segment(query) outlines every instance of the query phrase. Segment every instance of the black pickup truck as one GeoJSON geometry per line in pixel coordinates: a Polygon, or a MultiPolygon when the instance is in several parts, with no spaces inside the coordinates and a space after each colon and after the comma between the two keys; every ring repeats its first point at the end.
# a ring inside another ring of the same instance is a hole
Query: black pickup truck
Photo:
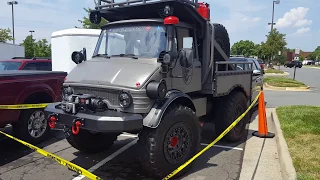
{"type": "Polygon", "coordinates": [[[291,68],[295,66],[301,68],[302,66],[302,62],[298,61],[289,61],[285,63],[284,66],[284,67],[288,67],[291,68]]]}

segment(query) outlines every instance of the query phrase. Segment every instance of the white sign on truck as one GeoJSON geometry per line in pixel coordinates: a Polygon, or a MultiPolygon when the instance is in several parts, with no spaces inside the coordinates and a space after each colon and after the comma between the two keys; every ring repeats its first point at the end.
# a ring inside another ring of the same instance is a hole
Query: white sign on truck
{"type": "Polygon", "coordinates": [[[86,47],[87,58],[90,59],[93,53],[101,31],[100,29],[88,29],[76,28],[67,29],[58,31],[52,33],[51,38],[51,42],[52,64],[52,71],[63,71],[69,73],[76,65],[71,58],[71,54],[75,51],[79,51],[86,47]]]}
{"type": "Polygon", "coordinates": [[[24,46],[17,45],[6,43],[0,43],[0,60],[9,60],[15,57],[25,57],[25,50],[24,46]]]}

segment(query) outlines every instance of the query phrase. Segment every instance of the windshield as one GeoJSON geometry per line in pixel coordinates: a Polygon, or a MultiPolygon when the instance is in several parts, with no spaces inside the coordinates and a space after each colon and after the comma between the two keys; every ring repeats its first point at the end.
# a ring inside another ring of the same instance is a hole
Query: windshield
{"type": "Polygon", "coordinates": [[[133,56],[137,58],[156,58],[159,56],[160,52],[166,50],[166,44],[165,27],[156,25],[151,26],[139,25],[138,26],[114,27],[108,28],[102,31],[98,42],[95,51],[94,56],[100,55],[117,56],[124,56],[128,55],[133,56]]]}
{"type": "Polygon", "coordinates": [[[20,68],[21,62],[15,62],[3,61],[1,62],[0,60],[0,70],[18,70],[19,66],[20,68]]]}

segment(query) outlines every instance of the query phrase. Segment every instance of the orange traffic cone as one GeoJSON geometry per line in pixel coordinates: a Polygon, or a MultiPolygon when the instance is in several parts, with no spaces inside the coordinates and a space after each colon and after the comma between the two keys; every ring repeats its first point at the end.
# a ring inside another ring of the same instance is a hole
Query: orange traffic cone
{"type": "Polygon", "coordinates": [[[258,131],[253,132],[252,135],[257,137],[264,138],[272,138],[276,135],[273,133],[268,132],[268,129],[266,115],[266,111],[264,97],[264,93],[262,90],[259,98],[258,109],[258,131]]]}

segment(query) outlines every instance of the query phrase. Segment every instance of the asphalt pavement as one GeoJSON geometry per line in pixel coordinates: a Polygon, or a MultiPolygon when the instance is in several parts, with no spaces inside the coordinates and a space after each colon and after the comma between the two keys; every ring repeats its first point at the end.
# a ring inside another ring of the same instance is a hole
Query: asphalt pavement
{"type": "MultiPolygon", "coordinates": [[[[307,67],[303,67],[301,68],[297,68],[296,71],[295,79],[304,83],[309,86],[311,91],[305,91],[301,92],[293,91],[281,91],[265,90],[265,99],[267,102],[266,108],[275,108],[279,106],[296,105],[309,105],[320,106],[320,69],[313,68],[307,67]]],[[[288,77],[293,79],[294,73],[294,68],[284,68],[283,66],[279,68],[281,70],[289,73],[288,77]]],[[[276,69],[278,69],[278,66],[275,66],[276,69]]]]}
{"type": "MultiPolygon", "coordinates": [[[[112,148],[104,152],[92,155],[88,155],[80,152],[74,148],[70,146],[64,138],[62,130],[57,129],[53,131],[49,140],[37,146],[43,149],[80,166],[86,169],[93,170],[94,174],[104,179],[127,180],[134,180],[138,179],[145,180],[154,180],[154,178],[148,176],[142,169],[136,156],[138,149],[136,145],[137,136],[134,134],[121,134],[112,148]]],[[[67,179],[73,180],[88,179],[83,176],[79,176],[72,171],[54,161],[35,152],[21,144],[5,137],[0,136],[0,179],[7,180],[37,180],[44,179],[48,180],[67,179]]],[[[219,142],[194,161],[194,167],[181,179],[186,180],[239,179],[246,137],[241,142],[232,144],[223,142],[219,142]]],[[[203,134],[202,149],[216,137],[214,130],[214,125],[209,124],[205,124],[203,134]]],[[[11,126],[1,130],[11,134],[11,126]]]]}

